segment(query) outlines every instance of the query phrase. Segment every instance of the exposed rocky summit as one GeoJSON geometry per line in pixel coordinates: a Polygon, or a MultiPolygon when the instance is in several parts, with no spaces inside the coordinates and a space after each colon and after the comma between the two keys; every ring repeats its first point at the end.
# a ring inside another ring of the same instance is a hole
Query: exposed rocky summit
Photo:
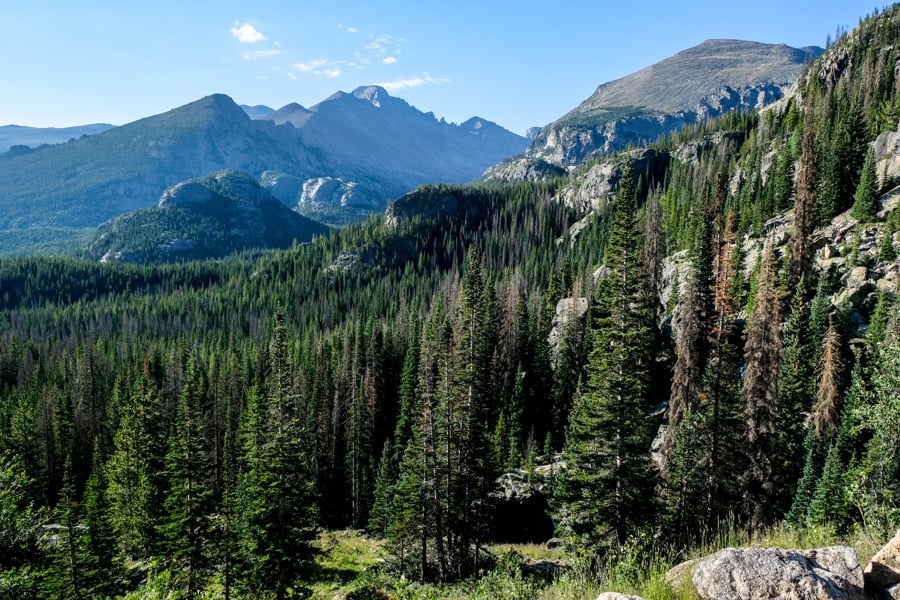
{"type": "Polygon", "coordinates": [[[700,562],[695,568],[692,580],[700,596],[706,600],[767,600],[776,598],[798,600],[820,600],[840,598],[851,600],[863,600],[863,574],[855,551],[846,545],[810,550],[786,550],[778,548],[726,548],[700,562]]]}
{"type": "Polygon", "coordinates": [[[735,40],[709,40],[628,76],[600,85],[595,92],[578,107],[541,130],[530,145],[525,154],[562,166],[576,165],[606,153],[654,141],[665,133],[729,112],[760,108],[782,97],[794,84],[809,60],[822,52],[819,48],[796,49],[787,46],[735,40]]]}
{"type": "Polygon", "coordinates": [[[424,220],[443,219],[448,218],[456,220],[480,220],[486,213],[486,208],[478,198],[470,191],[463,188],[444,186],[425,186],[401,197],[389,205],[385,213],[385,223],[390,228],[396,228],[415,219],[424,220]]]}

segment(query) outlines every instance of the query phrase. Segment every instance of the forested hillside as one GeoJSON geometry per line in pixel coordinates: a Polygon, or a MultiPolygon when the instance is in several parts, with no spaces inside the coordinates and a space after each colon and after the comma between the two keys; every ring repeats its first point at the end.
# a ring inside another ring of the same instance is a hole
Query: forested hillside
{"type": "Polygon", "coordinates": [[[589,564],[635,561],[663,552],[670,555],[725,526],[757,530],[785,521],[797,529],[826,525],[839,535],[858,530],[879,539],[897,529],[900,518],[900,314],[896,305],[900,210],[881,207],[895,181],[870,143],[897,128],[900,106],[895,68],[900,47],[900,7],[869,18],[813,62],[794,95],[764,111],[728,115],[640,149],[584,165],[567,177],[549,181],[477,187],[424,186],[390,206],[388,214],[288,250],[168,266],[99,265],[73,260],[24,258],[0,262],[0,542],[0,596],[20,598],[113,597],[163,587],[177,597],[298,597],[313,575],[314,536],[319,528],[360,528],[385,539],[392,558],[381,567],[396,580],[455,581],[492,566],[483,546],[497,540],[491,490],[502,472],[562,457],[551,500],[551,516],[566,547],[589,564]],[[553,347],[548,340],[562,298],[586,298],[586,318],[568,318],[553,347]],[[604,168],[615,191],[589,193],[604,168]]]}

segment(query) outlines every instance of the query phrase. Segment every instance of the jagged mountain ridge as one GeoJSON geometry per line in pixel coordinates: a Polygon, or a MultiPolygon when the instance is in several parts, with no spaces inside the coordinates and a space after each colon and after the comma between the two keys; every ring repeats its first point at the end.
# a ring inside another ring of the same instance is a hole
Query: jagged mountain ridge
{"type": "MultiPolygon", "coordinates": [[[[573,166],[610,152],[654,141],[667,132],[731,111],[759,108],[781,97],[796,81],[807,63],[823,51],[819,48],[792,48],[782,44],[772,44],[735,40],[709,40],[625,77],[600,85],[592,95],[573,110],[542,129],[534,138],[526,152],[526,156],[561,166],[573,166]]],[[[490,174],[495,179],[515,179],[500,169],[490,174]]]]}
{"type": "MultiPolygon", "coordinates": [[[[528,140],[484,119],[475,117],[459,125],[436,119],[433,113],[423,113],[403,100],[392,96],[380,86],[359,87],[351,93],[337,92],[325,100],[307,109],[297,104],[290,104],[263,118],[279,124],[290,123],[297,129],[304,147],[321,149],[328,164],[339,166],[337,177],[358,182],[364,172],[379,171],[391,177],[383,177],[383,187],[402,192],[424,182],[463,182],[476,178],[481,171],[472,169],[472,162],[489,164],[523,150],[528,140]]],[[[323,172],[322,176],[335,175],[323,172]]]]}
{"type": "MultiPolygon", "coordinates": [[[[85,138],[19,155],[7,153],[0,160],[0,254],[23,253],[46,241],[56,253],[76,245],[95,226],[122,213],[151,205],[168,186],[226,168],[242,171],[253,177],[288,175],[304,181],[328,176],[358,185],[365,200],[358,215],[382,210],[388,201],[423,183],[435,181],[458,182],[473,179],[489,165],[524,148],[528,140],[480,119],[461,126],[444,123],[377,88],[362,88],[353,94],[340,93],[314,107],[313,119],[298,128],[299,116],[306,110],[296,104],[270,113],[263,107],[240,107],[227,96],[219,94],[85,138]],[[250,119],[247,109],[266,118],[250,119]]],[[[288,206],[296,207],[301,199],[280,197],[288,206]]]]}

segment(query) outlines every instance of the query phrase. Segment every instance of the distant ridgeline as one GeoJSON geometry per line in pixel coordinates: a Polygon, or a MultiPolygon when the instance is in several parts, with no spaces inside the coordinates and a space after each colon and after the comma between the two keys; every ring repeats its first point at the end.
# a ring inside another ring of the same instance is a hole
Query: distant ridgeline
{"type": "Polygon", "coordinates": [[[456,126],[422,112],[377,87],[365,87],[350,93],[338,93],[307,110],[295,104],[273,112],[249,109],[259,119],[253,119],[227,96],[213,95],[168,112],[57,145],[0,154],[0,254],[67,253],[79,246],[97,225],[126,212],[151,206],[168,186],[225,169],[239,170],[257,180],[285,205],[317,220],[341,224],[383,211],[387,202],[426,182],[467,182],[501,159],[522,151],[529,141],[479,117],[456,126]]]}
{"type": "MultiPolygon", "coordinates": [[[[761,110],[730,111],[649,144],[566,167],[534,156],[522,158],[524,180],[486,185],[424,185],[400,196],[377,216],[285,248],[180,264],[105,264],[68,258],[21,258],[0,260],[0,518],[5,549],[0,555],[0,596],[56,598],[162,594],[297,597],[334,584],[335,570],[315,566],[318,529],[362,529],[385,545],[385,561],[359,581],[358,597],[410,593],[414,581],[452,582],[492,568],[485,546],[502,540],[509,523],[496,513],[499,502],[520,502],[520,516],[546,507],[564,551],[631,583],[645,572],[644,556],[680,562],[689,547],[789,523],[791,530],[888,539],[896,532],[900,501],[900,311],[896,297],[900,284],[900,84],[893,75],[900,56],[900,7],[870,17],[810,63],[793,91],[761,110]]],[[[266,220],[273,199],[252,168],[214,173],[168,188],[157,204],[104,226],[93,258],[155,255],[208,238],[211,248],[249,232],[300,236],[266,220]]],[[[235,117],[231,134],[275,139],[298,130],[235,117]]],[[[195,105],[196,116],[237,109],[222,96],[195,105]]],[[[520,529],[544,537],[548,520],[540,513],[520,529]]],[[[534,586],[506,563],[493,574],[534,586]]],[[[388,99],[362,91],[373,110],[390,108],[388,99]]],[[[119,127],[76,143],[117,139],[119,127]]],[[[237,147],[223,141],[213,145],[223,157],[237,147]]],[[[271,152],[272,160],[316,160],[271,152]]],[[[59,171],[75,168],[57,155],[59,171]]]]}

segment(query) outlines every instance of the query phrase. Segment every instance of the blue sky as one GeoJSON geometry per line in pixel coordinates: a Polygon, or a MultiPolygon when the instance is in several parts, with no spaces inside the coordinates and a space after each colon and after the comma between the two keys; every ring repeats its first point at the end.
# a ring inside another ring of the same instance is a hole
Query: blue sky
{"type": "Polygon", "coordinates": [[[121,124],[174,108],[212,93],[226,93],[241,104],[264,104],[277,108],[293,101],[309,107],[337,91],[377,83],[424,111],[457,123],[477,114],[519,133],[556,119],[588,97],[600,83],[616,79],[711,38],[733,38],[798,46],[823,45],[839,26],[851,31],[862,17],[883,4],[849,0],[773,0],[704,2],[595,0],[419,0],[415,2],[317,0],[248,1],[156,0],[145,2],[0,0],[0,124],[60,127],[97,122],[121,124]]]}

